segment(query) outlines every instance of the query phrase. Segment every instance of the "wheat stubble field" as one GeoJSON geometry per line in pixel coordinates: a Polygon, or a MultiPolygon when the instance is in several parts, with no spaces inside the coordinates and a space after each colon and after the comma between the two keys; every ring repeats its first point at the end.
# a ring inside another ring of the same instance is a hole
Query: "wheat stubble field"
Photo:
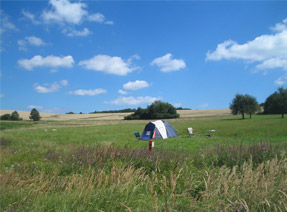
{"type": "Polygon", "coordinates": [[[231,116],[229,110],[201,110],[179,111],[181,118],[167,121],[175,128],[179,136],[174,138],[163,140],[155,140],[155,147],[149,156],[147,141],[138,141],[133,134],[135,130],[141,133],[147,121],[126,121],[122,119],[126,114],[41,114],[42,120],[36,123],[28,120],[29,112],[18,112],[24,120],[19,122],[1,121],[1,173],[0,177],[1,211],[215,211],[287,211],[287,120],[280,118],[280,115],[255,115],[250,119],[241,120],[239,116],[231,116]],[[195,137],[189,137],[186,131],[187,127],[194,127],[195,137]],[[207,137],[212,129],[216,130],[212,137],[207,137]]]}

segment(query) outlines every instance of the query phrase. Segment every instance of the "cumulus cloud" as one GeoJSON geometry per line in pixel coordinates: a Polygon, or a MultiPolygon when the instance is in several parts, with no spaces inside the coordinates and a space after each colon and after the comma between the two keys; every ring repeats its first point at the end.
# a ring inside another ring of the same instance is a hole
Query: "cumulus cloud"
{"type": "Polygon", "coordinates": [[[184,60],[180,59],[172,59],[172,54],[169,53],[161,57],[155,58],[151,63],[152,66],[158,66],[162,72],[166,72],[177,71],[186,67],[184,60]]]}
{"type": "Polygon", "coordinates": [[[43,11],[42,15],[41,16],[44,21],[49,24],[54,23],[62,25],[68,24],[71,25],[78,25],[87,20],[87,21],[100,23],[107,24],[113,24],[113,21],[108,20],[107,21],[105,17],[102,13],[98,13],[90,14],[87,10],[88,6],[84,3],[80,2],[71,2],[68,0],[50,0],[49,2],[50,8],[43,11]]]}
{"type": "Polygon", "coordinates": [[[206,56],[206,60],[212,60],[217,61],[225,59],[227,60],[234,59],[240,59],[245,61],[249,63],[257,63],[256,68],[259,69],[270,69],[279,68],[286,69],[287,53],[287,18],[281,23],[276,24],[272,29],[276,32],[275,34],[263,35],[257,37],[253,40],[247,42],[243,44],[238,44],[237,42],[230,40],[225,41],[217,45],[216,51],[208,51],[206,56]]]}
{"type": "Polygon", "coordinates": [[[84,37],[90,35],[91,33],[88,28],[85,28],[81,31],[80,31],[73,29],[65,29],[64,28],[63,33],[66,35],[70,37],[84,37]]]}
{"type": "Polygon", "coordinates": [[[36,92],[41,93],[51,93],[56,92],[62,87],[56,82],[50,85],[46,84],[42,86],[40,85],[35,85],[34,88],[36,92]]]}
{"type": "Polygon", "coordinates": [[[26,37],[22,40],[18,40],[19,49],[22,50],[27,50],[27,46],[30,45],[40,47],[38,46],[43,46],[47,45],[42,39],[35,36],[29,36],[27,37],[26,37]]]}
{"type": "Polygon", "coordinates": [[[88,12],[84,9],[87,7],[85,3],[79,2],[72,3],[67,0],[50,0],[49,3],[52,9],[48,10],[44,10],[42,14],[42,18],[46,23],[69,24],[79,24],[83,21],[84,17],[88,15],[88,12]]]}
{"type": "Polygon", "coordinates": [[[105,55],[97,55],[92,58],[87,60],[79,61],[79,65],[89,70],[104,72],[105,73],[117,75],[124,76],[138,69],[138,67],[133,66],[130,61],[125,62],[121,57],[105,55]]]}
{"type": "Polygon", "coordinates": [[[70,91],[69,94],[72,95],[88,96],[95,96],[100,94],[104,94],[107,93],[107,90],[100,88],[98,89],[92,89],[88,90],[80,89],[74,91],[70,91]]]}
{"type": "Polygon", "coordinates": [[[160,97],[152,97],[148,96],[142,97],[144,96],[136,97],[131,96],[129,97],[120,97],[115,100],[114,100],[108,103],[110,104],[117,105],[134,105],[149,104],[153,103],[155,101],[163,99],[160,97]]]}
{"type": "Polygon", "coordinates": [[[121,90],[118,90],[119,95],[120,94],[123,94],[124,95],[128,93],[128,92],[120,89],[121,90]]]}
{"type": "Polygon", "coordinates": [[[137,90],[151,86],[145,81],[137,80],[133,82],[129,82],[123,85],[123,88],[126,90],[137,90]]]}
{"type": "Polygon", "coordinates": [[[276,80],[275,79],[274,84],[276,84],[278,86],[282,86],[287,85],[287,74],[284,75],[280,77],[276,80]]]}
{"type": "Polygon", "coordinates": [[[18,60],[18,64],[22,67],[27,70],[33,70],[34,68],[43,67],[59,68],[60,67],[69,68],[73,66],[74,62],[73,57],[69,55],[70,56],[59,57],[51,55],[46,57],[43,57],[39,55],[37,55],[30,59],[24,59],[18,60]]]}
{"type": "Polygon", "coordinates": [[[67,86],[68,85],[68,81],[67,80],[63,80],[59,82],[55,82],[51,84],[46,83],[42,85],[37,84],[39,83],[34,84],[34,90],[39,93],[53,93],[59,91],[60,88],[64,86],[67,86]]]}

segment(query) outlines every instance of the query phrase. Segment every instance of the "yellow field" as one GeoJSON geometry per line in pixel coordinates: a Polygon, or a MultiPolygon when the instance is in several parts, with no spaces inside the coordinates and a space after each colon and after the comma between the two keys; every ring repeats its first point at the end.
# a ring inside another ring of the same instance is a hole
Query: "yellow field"
{"type": "MultiPolygon", "coordinates": [[[[56,120],[60,121],[75,120],[107,120],[114,121],[119,120],[123,120],[125,115],[126,116],[132,113],[108,113],[86,114],[60,114],[44,113],[40,113],[40,114],[42,118],[41,120],[56,120]]],[[[182,110],[176,111],[180,114],[180,118],[183,119],[187,118],[188,119],[192,118],[207,117],[205,118],[211,117],[230,116],[231,114],[229,109],[216,109],[214,110],[182,110]]],[[[29,120],[29,118],[30,112],[24,111],[16,111],[19,113],[20,117],[24,119],[25,120],[29,120]]],[[[11,114],[14,110],[0,110],[0,115],[6,114],[7,113],[11,114]]]]}

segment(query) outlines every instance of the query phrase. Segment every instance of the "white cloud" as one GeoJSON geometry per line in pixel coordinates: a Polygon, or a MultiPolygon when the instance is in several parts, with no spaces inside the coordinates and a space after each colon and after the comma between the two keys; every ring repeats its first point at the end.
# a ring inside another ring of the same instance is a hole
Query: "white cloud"
{"type": "Polygon", "coordinates": [[[93,89],[87,90],[81,89],[73,91],[70,91],[69,94],[73,95],[88,96],[95,96],[100,94],[104,94],[107,93],[107,90],[100,88],[98,89],[91,90],[93,89]]]}
{"type": "Polygon", "coordinates": [[[105,72],[105,73],[117,75],[124,76],[132,72],[137,69],[138,69],[138,67],[134,67],[129,61],[126,62],[120,57],[115,56],[115,57],[110,56],[106,55],[97,55],[92,58],[87,60],[80,61],[79,65],[82,66],[87,69],[96,71],[105,72]]]}
{"type": "Polygon", "coordinates": [[[123,88],[126,90],[137,90],[151,86],[145,81],[136,80],[135,82],[129,82],[123,85],[123,88]]]}
{"type": "MultiPolygon", "coordinates": [[[[67,25],[65,24],[74,25],[78,25],[87,20],[88,21],[112,25],[114,22],[110,20],[107,21],[105,17],[102,13],[98,13],[90,14],[87,10],[87,6],[85,3],[79,2],[71,2],[68,0],[50,0],[48,4],[52,7],[49,9],[44,10],[41,16],[44,22],[49,24],[53,23],[61,25],[67,25]]],[[[28,17],[31,17],[28,19],[34,20],[34,16],[32,19],[31,13],[28,17]]]]}
{"type": "Polygon", "coordinates": [[[64,28],[63,33],[66,35],[70,37],[76,37],[76,36],[80,37],[84,37],[90,35],[91,33],[88,28],[85,28],[81,31],[80,31],[72,29],[65,29],[64,28]]]}
{"type": "Polygon", "coordinates": [[[30,37],[25,37],[25,38],[29,43],[30,44],[36,46],[43,46],[47,44],[42,40],[42,39],[35,36],[28,36],[30,37]]]}
{"type": "Polygon", "coordinates": [[[0,98],[4,98],[5,95],[4,94],[0,94],[0,98]]]}
{"type": "Polygon", "coordinates": [[[0,17],[1,17],[0,19],[1,23],[0,34],[2,37],[2,34],[8,31],[13,30],[15,30],[13,31],[17,30],[16,26],[8,19],[10,19],[8,15],[2,10],[0,10],[0,17]]]}
{"type": "Polygon", "coordinates": [[[42,85],[34,84],[34,88],[36,92],[41,93],[53,93],[59,91],[60,88],[64,86],[67,86],[68,85],[68,81],[67,80],[63,80],[58,83],[59,82],[55,82],[51,84],[45,83],[47,84],[42,85]]]}
{"type": "Polygon", "coordinates": [[[35,85],[34,88],[36,92],[41,93],[51,93],[56,92],[62,87],[56,82],[50,85],[46,84],[42,86],[40,85],[35,85]]]}
{"type": "Polygon", "coordinates": [[[109,25],[113,25],[114,23],[114,21],[105,21],[105,24],[109,25]]]}
{"type": "Polygon", "coordinates": [[[61,80],[60,83],[61,86],[67,86],[68,84],[68,80],[61,80]]]}
{"type": "Polygon", "coordinates": [[[285,70],[287,70],[287,56],[286,59],[280,58],[274,58],[268,59],[264,61],[260,64],[255,67],[258,69],[266,69],[281,68],[285,70]]]}
{"type": "Polygon", "coordinates": [[[38,46],[36,47],[43,46],[47,45],[42,39],[35,36],[28,36],[30,37],[25,37],[24,40],[18,40],[19,49],[22,50],[27,50],[27,45],[38,46]]]}
{"type": "Polygon", "coordinates": [[[127,91],[122,90],[118,90],[118,94],[119,93],[124,95],[128,93],[127,91]]]}
{"type": "Polygon", "coordinates": [[[169,53],[161,57],[155,58],[151,63],[152,67],[153,66],[155,65],[159,67],[162,72],[166,72],[177,71],[186,67],[184,60],[180,59],[172,59],[172,54],[169,53]]]}
{"type": "Polygon", "coordinates": [[[80,24],[88,13],[85,9],[87,7],[86,4],[79,2],[72,3],[67,0],[50,0],[49,3],[51,6],[51,10],[44,10],[42,14],[42,18],[46,23],[69,24],[80,24]]]}
{"type": "Polygon", "coordinates": [[[41,23],[40,21],[36,20],[35,15],[27,11],[23,10],[22,9],[22,13],[26,19],[30,20],[33,24],[37,25],[41,23]]]}
{"type": "Polygon", "coordinates": [[[134,97],[130,96],[131,97],[119,97],[119,98],[108,103],[108,104],[119,105],[133,105],[150,104],[154,102],[155,101],[163,99],[160,97],[152,97],[148,96],[142,97],[143,96],[138,97],[134,97]]]}
{"type": "Polygon", "coordinates": [[[90,21],[93,22],[102,23],[110,25],[112,25],[115,23],[112,21],[106,21],[105,16],[101,13],[96,13],[91,15],[90,15],[86,18],[90,21]]]}
{"type": "Polygon", "coordinates": [[[46,57],[43,57],[39,55],[35,55],[32,59],[24,59],[18,60],[18,64],[22,67],[27,70],[33,70],[34,68],[41,67],[48,67],[55,68],[62,67],[69,68],[73,66],[74,62],[73,57],[69,55],[70,56],[59,57],[51,55],[46,57]]]}
{"type": "Polygon", "coordinates": [[[0,52],[4,51],[4,47],[2,46],[4,46],[2,42],[4,41],[2,40],[5,34],[9,32],[16,31],[18,30],[14,24],[8,19],[10,19],[8,15],[2,10],[0,8],[0,52]]]}
{"type": "Polygon", "coordinates": [[[279,32],[286,31],[287,29],[287,18],[283,20],[282,23],[277,23],[275,26],[271,27],[271,30],[275,31],[276,33],[276,31],[279,32]]]}
{"type": "Polygon", "coordinates": [[[88,16],[88,20],[94,22],[103,23],[105,20],[105,16],[103,14],[99,13],[96,13],[88,16]]]}
{"type": "Polygon", "coordinates": [[[287,74],[284,75],[280,77],[276,80],[275,79],[274,83],[279,86],[287,85],[287,74]]]}
{"type": "Polygon", "coordinates": [[[264,35],[257,37],[253,40],[247,42],[243,44],[238,44],[237,42],[230,40],[225,41],[217,46],[216,51],[208,51],[206,56],[206,60],[211,60],[218,61],[224,59],[228,60],[231,59],[241,59],[247,62],[252,63],[259,63],[255,68],[262,69],[266,69],[281,68],[286,69],[287,51],[287,18],[282,23],[276,24],[272,29],[277,32],[276,34],[264,35]]]}

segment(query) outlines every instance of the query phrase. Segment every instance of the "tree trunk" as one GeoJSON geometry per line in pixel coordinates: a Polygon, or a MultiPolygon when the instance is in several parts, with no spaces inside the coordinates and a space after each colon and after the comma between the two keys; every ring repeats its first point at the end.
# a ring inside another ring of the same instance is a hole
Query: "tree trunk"
{"type": "Polygon", "coordinates": [[[244,119],[244,113],[242,113],[242,119],[244,119]]]}
{"type": "Polygon", "coordinates": [[[252,118],[252,114],[250,112],[250,120],[252,118]]]}
{"type": "Polygon", "coordinates": [[[282,113],[282,118],[284,118],[284,113],[282,113]]]}

